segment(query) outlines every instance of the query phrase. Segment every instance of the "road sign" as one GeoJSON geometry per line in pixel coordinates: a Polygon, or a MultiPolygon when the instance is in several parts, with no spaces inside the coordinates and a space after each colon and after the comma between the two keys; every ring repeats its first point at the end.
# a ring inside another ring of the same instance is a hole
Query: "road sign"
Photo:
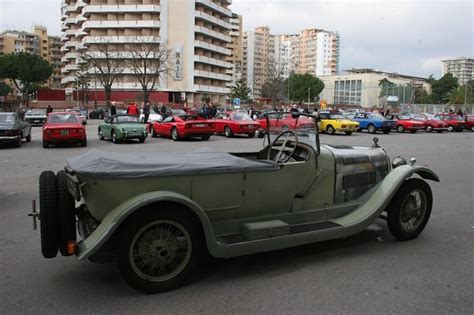
{"type": "Polygon", "coordinates": [[[240,107],[241,102],[240,98],[234,98],[233,101],[234,108],[239,109],[240,107]]]}
{"type": "Polygon", "coordinates": [[[327,104],[326,100],[321,100],[320,104],[320,108],[322,109],[326,109],[327,105],[327,104]]]}

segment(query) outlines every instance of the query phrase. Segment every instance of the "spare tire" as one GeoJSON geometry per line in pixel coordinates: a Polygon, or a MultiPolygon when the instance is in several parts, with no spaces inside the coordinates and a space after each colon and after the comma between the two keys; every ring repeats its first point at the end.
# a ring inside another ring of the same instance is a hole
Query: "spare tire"
{"type": "Polygon", "coordinates": [[[59,217],[59,250],[63,256],[68,256],[73,255],[68,253],[67,247],[68,241],[76,241],[76,231],[75,208],[75,203],[73,198],[68,191],[67,184],[67,179],[66,174],[64,170],[57,172],[57,201],[59,217]]]}
{"type": "Polygon", "coordinates": [[[59,241],[59,219],[57,203],[57,186],[55,173],[51,171],[45,171],[41,173],[39,181],[40,216],[41,251],[45,258],[53,258],[57,256],[59,241]]]}

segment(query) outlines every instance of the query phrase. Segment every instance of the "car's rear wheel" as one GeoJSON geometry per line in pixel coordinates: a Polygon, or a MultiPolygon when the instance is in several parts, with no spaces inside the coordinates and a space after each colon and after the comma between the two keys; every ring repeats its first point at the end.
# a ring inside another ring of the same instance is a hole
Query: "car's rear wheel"
{"type": "Polygon", "coordinates": [[[399,240],[403,241],[415,238],[420,234],[426,225],[430,216],[432,205],[432,193],[428,184],[420,179],[415,178],[405,181],[390,203],[387,209],[387,223],[391,234],[399,240]]]}
{"type": "Polygon", "coordinates": [[[82,147],[86,147],[87,145],[87,139],[86,138],[81,141],[81,145],[82,147]]]}
{"type": "Polygon", "coordinates": [[[333,126],[332,125],[328,125],[326,129],[326,132],[331,135],[334,135],[335,134],[335,130],[333,126]]]}
{"type": "Polygon", "coordinates": [[[369,124],[367,128],[369,133],[374,134],[376,133],[376,128],[373,124],[369,124]]]}
{"type": "Polygon", "coordinates": [[[58,251],[60,230],[58,206],[57,205],[57,185],[55,173],[51,171],[44,171],[40,174],[39,183],[40,216],[40,227],[41,249],[42,253],[45,258],[52,258],[56,257],[58,251]]]}
{"type": "Polygon", "coordinates": [[[144,143],[146,138],[144,137],[140,137],[139,140],[140,143],[144,143]]]}
{"type": "Polygon", "coordinates": [[[104,140],[104,138],[103,133],[101,128],[98,129],[98,134],[99,140],[104,140]]]}
{"type": "Polygon", "coordinates": [[[178,131],[176,127],[173,127],[171,131],[171,137],[173,141],[178,141],[180,138],[178,131]]]}
{"type": "Polygon", "coordinates": [[[207,136],[203,136],[202,135],[201,140],[206,141],[210,139],[211,135],[205,135],[207,136]]]}
{"type": "Polygon", "coordinates": [[[21,147],[22,145],[22,135],[19,135],[17,139],[16,139],[14,143],[15,145],[15,147],[21,147]]]}
{"type": "Polygon", "coordinates": [[[427,126],[426,128],[426,132],[430,132],[429,133],[433,132],[433,127],[431,126],[427,126]]]}
{"type": "Polygon", "coordinates": [[[160,209],[160,211],[145,210],[136,214],[128,220],[120,231],[118,244],[117,261],[119,270],[127,283],[137,290],[149,293],[157,293],[171,290],[181,286],[195,268],[204,252],[204,241],[199,224],[182,209],[160,209]]]}
{"type": "Polygon", "coordinates": [[[346,136],[347,135],[351,135],[352,133],[352,131],[345,131],[346,136]]]}
{"type": "Polygon", "coordinates": [[[225,136],[229,138],[234,136],[234,134],[230,127],[229,126],[225,126],[224,131],[225,136]]]}
{"type": "Polygon", "coordinates": [[[471,132],[474,132],[474,125],[472,126],[471,127],[471,132]]]}
{"type": "Polygon", "coordinates": [[[67,246],[69,241],[76,241],[76,231],[75,208],[75,204],[73,198],[68,191],[67,183],[67,179],[65,171],[59,171],[56,176],[57,182],[57,202],[59,217],[59,224],[60,228],[59,239],[59,250],[63,256],[69,256],[73,254],[68,252],[67,246]]]}
{"type": "Polygon", "coordinates": [[[404,133],[405,129],[403,125],[399,125],[396,127],[397,131],[397,132],[402,133],[404,133]]]}
{"type": "Polygon", "coordinates": [[[49,141],[45,140],[43,140],[42,145],[43,143],[43,148],[49,148],[49,141]]]}

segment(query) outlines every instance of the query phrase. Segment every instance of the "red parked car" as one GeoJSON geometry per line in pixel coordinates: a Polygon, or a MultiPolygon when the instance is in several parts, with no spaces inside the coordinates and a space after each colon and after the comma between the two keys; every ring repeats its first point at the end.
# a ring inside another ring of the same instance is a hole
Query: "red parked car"
{"type": "Polygon", "coordinates": [[[471,132],[474,132],[474,115],[466,115],[465,118],[465,129],[467,130],[471,130],[471,132]]]}
{"type": "Polygon", "coordinates": [[[413,117],[409,115],[402,115],[394,114],[392,115],[387,115],[386,118],[390,120],[394,120],[395,124],[393,128],[397,130],[397,132],[402,133],[406,131],[404,130],[408,130],[412,133],[414,133],[425,128],[425,126],[424,122],[423,122],[413,119],[413,117]]]}
{"type": "Polygon", "coordinates": [[[225,112],[219,113],[213,121],[215,124],[217,133],[223,133],[227,137],[232,137],[236,134],[247,134],[251,138],[255,136],[255,132],[261,128],[260,123],[252,119],[247,112],[241,111],[235,111],[233,112],[225,112]]]}
{"type": "Polygon", "coordinates": [[[444,130],[448,130],[448,124],[441,120],[440,118],[433,115],[425,114],[419,114],[414,116],[414,119],[423,122],[425,125],[425,131],[427,132],[431,132],[435,131],[439,133],[443,132],[444,130]]]}
{"type": "Polygon", "coordinates": [[[446,123],[448,124],[448,131],[452,132],[454,131],[459,132],[463,131],[463,130],[465,126],[465,122],[463,118],[459,115],[455,114],[450,114],[447,113],[443,114],[439,114],[435,116],[438,117],[446,123]]]}
{"type": "MultiPolygon", "coordinates": [[[[270,127],[274,128],[289,129],[298,129],[311,128],[315,128],[315,122],[310,118],[303,116],[298,117],[297,119],[292,117],[290,113],[276,113],[274,114],[269,114],[270,127]]],[[[266,129],[267,125],[266,118],[263,116],[257,121],[261,124],[262,128],[266,129]]]]}
{"type": "Polygon", "coordinates": [[[87,146],[86,130],[81,120],[76,112],[55,112],[49,114],[47,120],[42,129],[43,133],[43,148],[49,148],[50,144],[63,143],[71,143],[69,142],[80,143],[83,147],[87,146]]]}
{"type": "Polygon", "coordinates": [[[150,132],[153,138],[159,136],[171,137],[175,141],[185,138],[190,138],[195,137],[200,138],[203,140],[208,140],[215,131],[215,124],[207,120],[201,119],[193,115],[182,115],[180,116],[169,116],[160,122],[156,121],[150,124],[150,132]]]}

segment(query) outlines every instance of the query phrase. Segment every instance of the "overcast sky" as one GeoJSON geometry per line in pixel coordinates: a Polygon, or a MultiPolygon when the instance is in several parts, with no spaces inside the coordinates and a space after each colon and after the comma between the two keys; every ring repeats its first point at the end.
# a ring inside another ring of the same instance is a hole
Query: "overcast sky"
{"type": "MultiPolygon", "coordinates": [[[[337,0],[234,0],[231,8],[234,12],[243,15],[244,30],[250,30],[258,26],[269,26],[272,34],[295,33],[304,28],[319,28],[339,32],[341,38],[340,55],[340,69],[359,68],[368,68],[427,77],[431,74],[438,78],[441,74],[441,59],[462,56],[474,58],[474,1],[440,0],[436,1],[416,0],[385,1],[337,0]]],[[[0,0],[0,30],[17,29],[29,31],[34,23],[47,26],[49,33],[60,35],[60,0],[0,0]]]]}

